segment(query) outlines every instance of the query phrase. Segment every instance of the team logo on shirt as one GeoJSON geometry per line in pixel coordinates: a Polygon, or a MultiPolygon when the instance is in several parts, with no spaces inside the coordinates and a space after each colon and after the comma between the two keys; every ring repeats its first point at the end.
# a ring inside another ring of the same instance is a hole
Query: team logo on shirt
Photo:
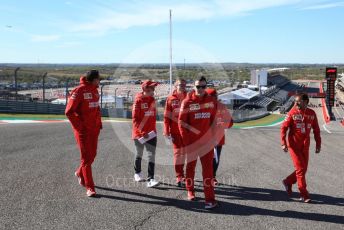
{"type": "Polygon", "coordinates": [[[99,102],[89,102],[89,108],[94,108],[99,107],[99,102]]]}
{"type": "Polygon", "coordinates": [[[212,102],[208,103],[205,103],[204,106],[206,108],[214,108],[214,103],[212,102]]]}
{"type": "Polygon", "coordinates": [[[182,110],[180,108],[176,108],[174,109],[173,110],[174,113],[178,113],[182,110]]]}
{"type": "Polygon", "coordinates": [[[142,103],[141,105],[141,109],[148,109],[148,103],[142,103]]]}
{"type": "Polygon", "coordinates": [[[91,99],[94,97],[92,97],[92,93],[84,93],[84,95],[83,93],[84,99],[88,99],[86,100],[91,99]]]}
{"type": "Polygon", "coordinates": [[[292,119],[296,121],[297,120],[301,120],[302,122],[303,118],[301,114],[297,114],[292,116],[294,118],[292,119]]]}
{"type": "Polygon", "coordinates": [[[145,111],[144,114],[144,116],[154,116],[154,111],[145,111]]]}
{"type": "Polygon", "coordinates": [[[172,104],[171,102],[172,106],[179,106],[180,103],[179,100],[172,100],[172,104]]]}
{"type": "Polygon", "coordinates": [[[200,110],[200,104],[190,104],[189,107],[190,111],[200,110]]]}
{"type": "Polygon", "coordinates": [[[208,112],[204,113],[196,113],[195,115],[195,119],[209,119],[210,117],[210,113],[208,112]]]}

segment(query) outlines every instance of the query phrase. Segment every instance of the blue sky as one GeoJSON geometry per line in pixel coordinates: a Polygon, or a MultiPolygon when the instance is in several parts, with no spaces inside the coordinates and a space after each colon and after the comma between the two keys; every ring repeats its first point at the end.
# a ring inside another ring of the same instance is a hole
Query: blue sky
{"type": "Polygon", "coordinates": [[[173,11],[173,62],[182,63],[185,59],[187,63],[198,62],[240,62],[265,63],[344,63],[343,27],[344,17],[344,1],[312,0],[262,0],[258,1],[248,0],[204,0],[164,1],[128,0],[124,1],[112,0],[60,0],[45,1],[41,0],[2,0],[0,7],[0,63],[165,63],[169,62],[169,8],[173,11]]]}

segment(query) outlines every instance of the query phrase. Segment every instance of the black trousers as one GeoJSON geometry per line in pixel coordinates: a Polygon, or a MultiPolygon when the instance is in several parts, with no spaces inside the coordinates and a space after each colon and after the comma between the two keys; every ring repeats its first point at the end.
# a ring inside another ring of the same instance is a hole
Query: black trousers
{"type": "Polygon", "coordinates": [[[216,159],[214,157],[213,162],[213,172],[214,178],[216,177],[216,173],[220,162],[220,158],[222,149],[222,146],[217,146],[215,147],[217,156],[218,161],[216,163],[216,159]]]}
{"type": "Polygon", "coordinates": [[[141,165],[144,148],[146,148],[146,149],[148,156],[148,180],[150,179],[154,179],[155,161],[155,157],[157,141],[157,139],[156,137],[152,139],[143,144],[142,144],[136,139],[134,140],[136,149],[135,161],[134,166],[135,173],[139,173],[143,170],[141,170],[141,165]]]}

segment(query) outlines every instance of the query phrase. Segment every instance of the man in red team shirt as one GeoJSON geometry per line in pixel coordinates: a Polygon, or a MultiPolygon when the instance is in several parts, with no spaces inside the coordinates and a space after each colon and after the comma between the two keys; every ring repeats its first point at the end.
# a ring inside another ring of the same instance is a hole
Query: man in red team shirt
{"type": "Polygon", "coordinates": [[[218,182],[216,178],[216,173],[219,166],[220,158],[222,150],[222,148],[225,143],[225,129],[230,129],[233,125],[233,120],[231,115],[229,111],[224,104],[223,104],[218,100],[217,93],[215,89],[210,88],[205,91],[211,96],[215,98],[214,99],[217,101],[216,107],[217,111],[215,121],[216,122],[215,141],[214,156],[213,163],[214,185],[218,185],[218,182]]]}
{"type": "Polygon", "coordinates": [[[99,99],[98,88],[100,80],[99,72],[96,70],[92,70],[87,72],[86,76],[80,78],[80,85],[73,90],[69,98],[65,113],[72,125],[74,133],[81,155],[81,162],[79,167],[76,171],[75,174],[78,178],[80,185],[85,186],[87,191],[86,193],[88,197],[96,196],[92,174],[92,170],[91,166],[96,156],[98,139],[99,134],[102,127],[101,116],[99,105],[99,99]]]}
{"type": "Polygon", "coordinates": [[[199,80],[195,81],[195,86],[193,91],[183,100],[179,116],[178,123],[183,142],[186,147],[186,154],[187,162],[185,183],[186,181],[186,188],[188,192],[188,200],[195,200],[194,184],[195,168],[199,156],[202,166],[203,183],[205,198],[205,209],[211,209],[217,206],[217,203],[215,197],[213,182],[213,172],[214,140],[214,122],[216,114],[216,102],[213,97],[212,97],[205,92],[207,82],[205,78],[201,77],[199,80]]]}
{"type": "Polygon", "coordinates": [[[167,98],[165,107],[164,116],[164,136],[171,139],[173,144],[174,161],[174,165],[176,176],[176,182],[179,188],[184,181],[184,174],[185,152],[183,146],[183,142],[178,126],[178,120],[180,108],[182,102],[186,96],[186,81],[183,79],[178,79],[175,83],[175,89],[171,95],[167,98]]]}
{"type": "Polygon", "coordinates": [[[319,126],[316,114],[312,109],[307,108],[309,101],[308,94],[297,94],[295,97],[295,105],[287,115],[281,127],[281,142],[282,148],[285,152],[289,151],[294,165],[295,171],[283,180],[283,184],[289,196],[292,194],[292,185],[297,182],[300,193],[300,199],[306,203],[311,201],[309,194],[306,187],[306,179],[305,177],[308,166],[309,157],[310,135],[311,128],[313,131],[316,144],[315,153],[319,153],[321,149],[321,139],[319,126]],[[286,140],[286,134],[289,129],[288,142],[286,140]]]}
{"type": "Polygon", "coordinates": [[[155,155],[157,142],[156,131],[156,108],[154,96],[154,91],[158,83],[149,80],[142,82],[142,92],[136,95],[133,106],[132,113],[132,120],[133,124],[132,129],[132,138],[134,141],[136,149],[135,161],[134,168],[135,172],[134,176],[134,180],[138,182],[144,181],[143,176],[141,170],[141,163],[143,154],[144,146],[148,153],[148,170],[147,187],[155,187],[160,183],[154,179],[155,161],[155,155]],[[148,135],[154,133],[156,137],[150,138],[148,135]],[[140,142],[144,138],[144,143],[140,142]]]}

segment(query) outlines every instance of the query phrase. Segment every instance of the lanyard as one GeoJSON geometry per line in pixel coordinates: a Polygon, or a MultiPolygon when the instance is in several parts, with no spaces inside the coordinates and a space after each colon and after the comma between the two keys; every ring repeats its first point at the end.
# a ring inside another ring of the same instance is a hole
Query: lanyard
{"type": "Polygon", "coordinates": [[[299,116],[301,116],[302,123],[301,132],[304,133],[306,132],[307,124],[305,123],[304,122],[305,115],[307,108],[306,108],[303,113],[303,115],[300,110],[299,116]]]}
{"type": "Polygon", "coordinates": [[[304,122],[305,115],[307,108],[306,108],[302,114],[301,109],[298,115],[301,116],[302,120],[301,118],[302,122],[304,122]]]}

